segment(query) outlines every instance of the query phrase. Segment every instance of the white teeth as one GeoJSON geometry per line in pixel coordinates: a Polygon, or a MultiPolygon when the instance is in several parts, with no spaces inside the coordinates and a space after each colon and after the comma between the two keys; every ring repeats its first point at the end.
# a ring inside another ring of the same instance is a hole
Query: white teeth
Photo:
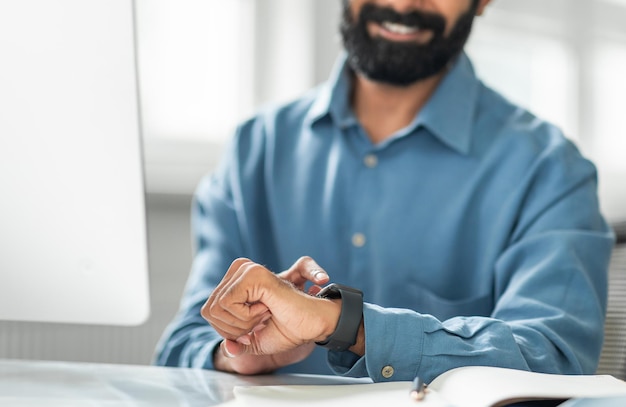
{"type": "Polygon", "coordinates": [[[396,23],[386,21],[382,23],[382,25],[385,29],[391,32],[399,34],[411,34],[417,32],[420,28],[416,26],[408,26],[396,23]]]}

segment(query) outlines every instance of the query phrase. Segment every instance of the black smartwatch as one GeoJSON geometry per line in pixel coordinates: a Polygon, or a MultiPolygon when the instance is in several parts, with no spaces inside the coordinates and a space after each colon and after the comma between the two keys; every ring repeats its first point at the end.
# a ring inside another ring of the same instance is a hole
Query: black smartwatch
{"type": "Polygon", "coordinates": [[[322,298],[335,299],[342,298],[342,303],[341,312],[337,326],[335,330],[327,339],[316,344],[335,351],[344,351],[356,343],[358,332],[362,318],[363,308],[363,295],[360,290],[334,283],[332,283],[321,290],[316,296],[322,298]]]}

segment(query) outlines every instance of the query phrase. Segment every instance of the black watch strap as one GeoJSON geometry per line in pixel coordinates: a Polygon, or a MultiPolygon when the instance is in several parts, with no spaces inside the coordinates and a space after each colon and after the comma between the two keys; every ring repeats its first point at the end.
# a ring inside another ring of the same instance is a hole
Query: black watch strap
{"type": "Polygon", "coordinates": [[[335,351],[344,351],[356,343],[356,341],[362,317],[363,309],[363,295],[360,290],[334,283],[332,283],[320,291],[316,297],[333,299],[342,298],[342,304],[340,316],[335,330],[327,339],[316,344],[335,351]]]}

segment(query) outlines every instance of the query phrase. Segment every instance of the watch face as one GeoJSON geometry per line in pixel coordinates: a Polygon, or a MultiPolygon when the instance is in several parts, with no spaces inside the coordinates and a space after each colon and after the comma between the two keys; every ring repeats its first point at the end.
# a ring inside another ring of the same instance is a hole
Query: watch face
{"type": "Polygon", "coordinates": [[[322,289],[317,295],[317,297],[334,299],[341,298],[341,291],[347,291],[362,294],[360,290],[350,287],[342,285],[336,283],[332,283],[322,289]]]}
{"type": "Polygon", "coordinates": [[[338,284],[334,283],[331,284],[323,288],[317,295],[317,297],[334,299],[341,298],[341,294],[340,293],[338,284]]]}

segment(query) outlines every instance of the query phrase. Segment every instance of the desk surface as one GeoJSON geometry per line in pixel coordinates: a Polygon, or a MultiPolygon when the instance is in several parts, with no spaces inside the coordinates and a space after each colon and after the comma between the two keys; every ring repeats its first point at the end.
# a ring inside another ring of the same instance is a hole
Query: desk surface
{"type": "Polygon", "coordinates": [[[277,375],[243,376],[199,369],[83,363],[16,360],[0,360],[0,405],[25,407],[30,406],[61,406],[65,407],[80,406],[163,406],[208,407],[233,399],[233,386],[244,385],[313,384],[333,384],[362,383],[368,379],[352,379],[330,376],[306,375],[277,375]]]}

